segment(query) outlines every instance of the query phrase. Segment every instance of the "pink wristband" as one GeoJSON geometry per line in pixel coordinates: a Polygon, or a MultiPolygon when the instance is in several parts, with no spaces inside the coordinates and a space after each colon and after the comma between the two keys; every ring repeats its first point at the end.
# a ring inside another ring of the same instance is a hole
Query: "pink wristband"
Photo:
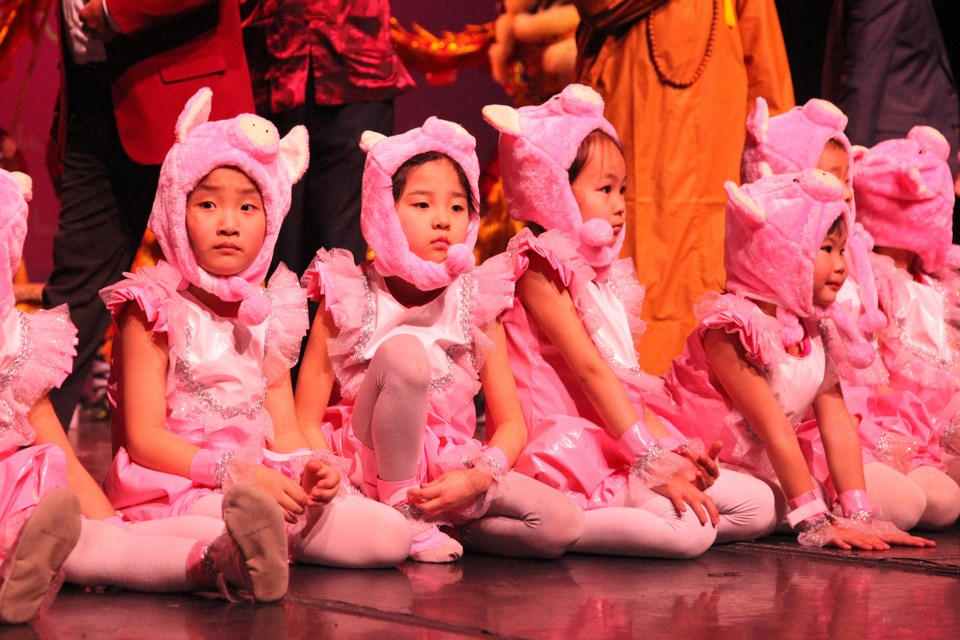
{"type": "Polygon", "coordinates": [[[844,516],[848,517],[855,513],[865,512],[871,514],[874,512],[866,490],[848,490],[839,493],[839,500],[844,516]]]}
{"type": "Polygon", "coordinates": [[[812,490],[788,500],[788,504],[792,510],[796,509],[812,502],[818,499],[816,492],[812,490]]]}
{"type": "Polygon", "coordinates": [[[828,512],[826,504],[812,491],[787,501],[792,510],[786,516],[787,521],[791,528],[795,528],[805,521],[815,518],[828,512]]]}
{"type": "Polygon", "coordinates": [[[652,435],[647,428],[643,419],[641,418],[624,432],[620,437],[618,441],[618,450],[631,462],[649,452],[652,447],[660,441],[652,435]]]}
{"type": "Polygon", "coordinates": [[[671,436],[667,436],[659,440],[659,442],[664,449],[669,451],[676,452],[683,447],[687,443],[682,442],[671,436]]]}
{"type": "Polygon", "coordinates": [[[190,480],[199,485],[214,488],[218,487],[217,478],[217,470],[220,458],[216,452],[206,449],[200,449],[194,456],[190,464],[189,474],[190,480]]]}
{"type": "Polygon", "coordinates": [[[510,465],[504,452],[498,447],[494,445],[483,445],[483,454],[488,457],[494,464],[499,466],[502,472],[505,473],[510,469],[510,465]]]}

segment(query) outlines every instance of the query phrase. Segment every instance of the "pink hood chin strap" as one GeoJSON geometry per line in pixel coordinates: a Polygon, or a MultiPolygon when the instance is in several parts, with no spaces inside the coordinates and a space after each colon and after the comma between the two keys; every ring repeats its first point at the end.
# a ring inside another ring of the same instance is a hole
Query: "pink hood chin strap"
{"type": "Polygon", "coordinates": [[[361,137],[360,146],[367,154],[362,184],[361,226],[364,237],[375,253],[374,268],[384,277],[396,276],[412,284],[422,291],[429,291],[447,286],[459,275],[470,271],[475,265],[474,248],[479,230],[479,214],[475,211],[471,213],[465,241],[449,246],[445,261],[438,263],[425,260],[413,253],[398,219],[393,192],[393,176],[402,165],[415,156],[429,152],[439,152],[460,166],[469,181],[471,203],[479,203],[479,164],[475,151],[475,139],[458,124],[431,116],[419,127],[398,135],[388,137],[368,130],[361,137]]]}

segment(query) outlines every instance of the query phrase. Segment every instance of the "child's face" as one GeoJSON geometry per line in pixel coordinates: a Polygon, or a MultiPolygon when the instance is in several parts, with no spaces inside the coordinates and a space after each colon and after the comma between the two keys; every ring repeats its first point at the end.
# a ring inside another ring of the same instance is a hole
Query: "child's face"
{"type": "Polygon", "coordinates": [[[198,266],[214,275],[229,276],[239,273],[252,264],[262,248],[265,236],[266,218],[262,196],[256,186],[245,173],[231,167],[220,167],[210,172],[187,197],[186,224],[188,237],[198,266]]]}
{"type": "Polygon", "coordinates": [[[844,258],[846,238],[846,234],[839,231],[827,235],[822,242],[814,265],[814,279],[813,300],[816,305],[829,305],[835,301],[838,293],[846,278],[846,263],[844,258]]]}
{"type": "Polygon", "coordinates": [[[818,161],[816,168],[831,174],[843,183],[843,197],[848,206],[852,203],[853,194],[851,188],[851,182],[849,178],[849,158],[845,150],[837,144],[829,141],[825,146],[818,161]]]}
{"type": "Polygon", "coordinates": [[[470,220],[468,205],[468,194],[464,192],[457,171],[449,160],[439,159],[414,167],[407,176],[403,191],[395,204],[401,227],[412,252],[421,259],[437,263],[443,262],[451,245],[462,243],[466,238],[470,220]]]}
{"type": "Polygon", "coordinates": [[[605,220],[613,227],[614,235],[611,244],[615,242],[616,238],[623,226],[625,213],[626,169],[623,155],[613,142],[602,137],[600,141],[595,147],[580,172],[570,185],[584,222],[597,218],[605,220]]]}

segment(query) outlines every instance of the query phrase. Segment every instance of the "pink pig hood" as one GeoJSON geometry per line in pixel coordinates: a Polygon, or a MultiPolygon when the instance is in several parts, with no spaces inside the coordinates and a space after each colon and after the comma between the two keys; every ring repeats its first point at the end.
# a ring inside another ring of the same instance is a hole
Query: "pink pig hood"
{"type": "Polygon", "coordinates": [[[534,222],[547,230],[558,229],[568,233],[580,241],[580,251],[591,266],[598,267],[608,266],[618,256],[625,237],[624,226],[611,247],[613,228],[607,221],[596,219],[584,223],[570,184],[568,172],[584,139],[595,130],[600,130],[619,144],[619,139],[613,126],[603,117],[604,103],[597,91],[582,85],[570,84],[560,93],[539,106],[522,107],[518,110],[502,105],[488,105],[482,110],[485,119],[500,132],[499,145],[499,159],[505,196],[510,214],[514,219],[534,222]]]}
{"type": "Polygon", "coordinates": [[[771,175],[740,187],[728,181],[725,186],[729,199],[726,209],[725,264],[728,291],[777,305],[777,318],[782,323],[781,338],[785,347],[799,343],[804,335],[798,318],[829,318],[834,321],[848,344],[846,356],[852,365],[859,368],[866,366],[874,357],[874,350],[852,327],[849,320],[838,306],[818,307],[813,302],[813,286],[815,262],[823,239],[838,217],[843,217],[848,229],[852,228],[852,216],[842,197],[842,185],[835,177],[823,171],[808,168],[800,173],[771,175]]]}
{"type": "Polygon", "coordinates": [[[27,231],[28,209],[27,204],[32,196],[32,181],[28,175],[17,172],[10,172],[0,169],[0,279],[0,317],[4,317],[15,304],[15,299],[12,282],[19,265],[27,231]]]}
{"type": "MultiPolygon", "coordinates": [[[[812,99],[802,105],[770,118],[768,104],[759,96],[747,120],[747,136],[741,160],[741,179],[744,183],[757,181],[762,175],[790,173],[816,167],[827,143],[831,140],[837,141],[848,154],[848,175],[852,179],[854,167],[854,157],[851,144],[844,132],[848,119],[839,108],[826,100],[812,99]]],[[[864,311],[859,320],[860,329],[868,333],[874,333],[886,326],[886,317],[879,309],[875,281],[868,257],[874,242],[858,223],[848,227],[847,254],[860,288],[864,311]]]]}
{"type": "Polygon", "coordinates": [[[909,131],[906,138],[885,141],[857,154],[857,175],[854,186],[858,207],[858,217],[877,245],[910,250],[919,256],[923,269],[929,273],[960,268],[960,246],[951,244],[954,199],[953,182],[948,163],[949,144],[939,132],[928,126],[916,126],[909,131]]]}
{"type": "Polygon", "coordinates": [[[741,159],[741,181],[745,183],[755,181],[768,173],[792,173],[816,167],[826,144],[832,139],[840,143],[848,153],[851,173],[853,168],[853,156],[850,142],[844,132],[848,119],[839,108],[826,100],[812,99],[802,106],[795,107],[784,113],[770,118],[767,102],[759,96],[747,120],[747,135],[741,159]]]}
{"type": "Polygon", "coordinates": [[[260,285],[267,273],[281,224],[289,210],[292,184],[301,178],[308,164],[307,132],[303,126],[294,127],[282,140],[271,122],[252,114],[243,114],[228,120],[208,121],[211,107],[212,91],[204,87],[187,102],[177,122],[175,143],[167,155],[161,168],[159,184],[149,223],[150,229],[156,234],[166,260],[175,266],[183,277],[182,288],[192,284],[227,301],[242,301],[238,317],[251,326],[265,320],[270,310],[269,300],[261,291],[260,285]],[[256,184],[263,198],[266,218],[265,238],[259,255],[245,270],[232,276],[216,276],[198,266],[186,231],[186,204],[188,195],[214,168],[237,167],[256,184]]]}
{"type": "Polygon", "coordinates": [[[393,174],[408,160],[421,153],[438,152],[447,155],[462,168],[469,182],[472,202],[479,203],[479,165],[475,150],[476,140],[458,124],[430,116],[421,127],[390,137],[371,131],[364,132],[359,144],[367,153],[362,185],[361,224],[363,235],[375,253],[374,267],[383,276],[397,276],[413,284],[423,292],[447,286],[457,276],[471,270],[475,263],[473,252],[479,228],[479,214],[472,211],[465,243],[451,245],[444,263],[436,263],[424,260],[411,251],[397,216],[392,183],[393,174]]]}

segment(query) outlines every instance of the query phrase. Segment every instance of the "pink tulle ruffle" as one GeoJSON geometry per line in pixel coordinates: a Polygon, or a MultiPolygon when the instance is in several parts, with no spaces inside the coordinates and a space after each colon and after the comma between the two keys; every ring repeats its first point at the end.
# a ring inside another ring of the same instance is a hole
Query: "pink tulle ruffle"
{"type": "Polygon", "coordinates": [[[271,300],[271,313],[268,319],[263,367],[266,380],[268,385],[275,381],[298,362],[300,355],[301,341],[306,334],[309,322],[305,294],[296,277],[285,265],[280,264],[267,284],[267,294],[271,300]]]}

